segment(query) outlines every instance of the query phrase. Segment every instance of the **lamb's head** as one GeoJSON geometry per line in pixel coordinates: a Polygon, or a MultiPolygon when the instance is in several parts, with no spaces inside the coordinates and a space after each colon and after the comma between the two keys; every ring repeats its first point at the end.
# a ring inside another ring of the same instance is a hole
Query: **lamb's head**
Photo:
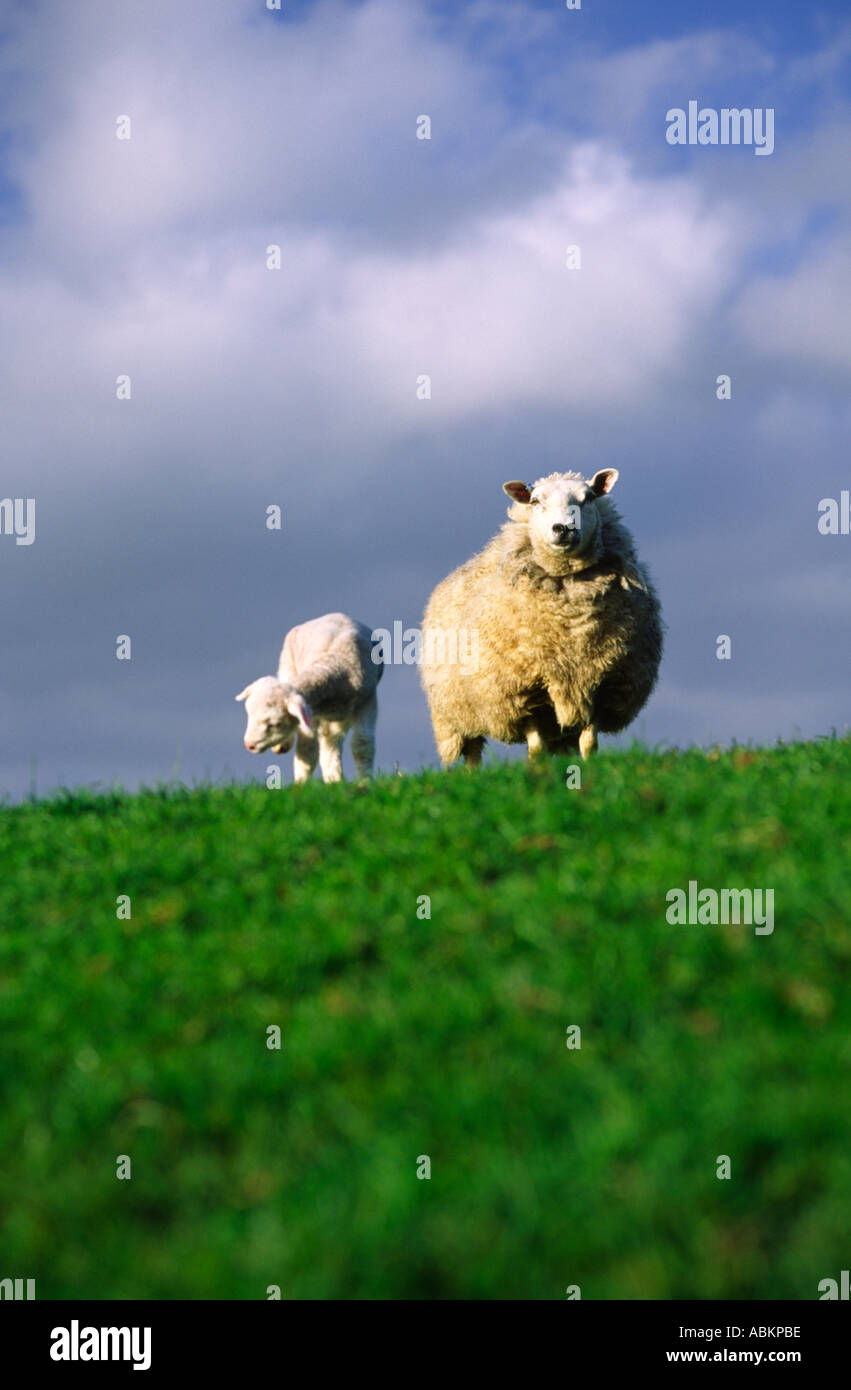
{"type": "Polygon", "coordinates": [[[566,573],[578,561],[592,558],[599,550],[602,520],[599,502],[613,487],[619,476],[616,469],[601,469],[589,481],[576,473],[554,473],[531,484],[516,481],[506,482],[502,488],[515,504],[508,512],[509,517],[526,525],[534,558],[549,574],[566,573]]]}
{"type": "Polygon", "coordinates": [[[247,724],[244,739],[245,747],[249,752],[258,753],[271,749],[276,753],[286,753],[292,748],[298,730],[309,737],[312,733],[310,708],[299,692],[271,676],[264,676],[254,681],[235,697],[237,701],[244,701],[246,706],[247,724]]]}

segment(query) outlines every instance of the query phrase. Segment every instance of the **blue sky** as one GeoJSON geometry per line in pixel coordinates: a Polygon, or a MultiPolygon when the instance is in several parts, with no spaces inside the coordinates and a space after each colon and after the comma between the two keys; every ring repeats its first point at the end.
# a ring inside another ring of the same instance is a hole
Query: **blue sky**
{"type": "MultiPolygon", "coordinates": [[[[405,0],[289,5],[281,18],[251,0],[153,0],[141,7],[83,0],[81,4],[7,6],[0,45],[0,312],[6,337],[0,385],[6,447],[0,496],[36,497],[37,539],[29,548],[0,535],[0,575],[10,599],[2,614],[0,793],[25,793],[34,757],[40,786],[143,781],[166,775],[262,777],[265,763],[243,752],[236,690],[274,667],[288,626],[340,607],[374,627],[417,623],[433,584],[485,543],[504,518],[503,479],[617,466],[616,498],[659,587],[670,632],[659,688],[632,732],[660,744],[816,736],[848,722],[848,538],[817,533],[818,500],[849,487],[851,239],[851,24],[839,6],[739,5],[541,4],[491,0],[436,6],[405,0]],[[689,102],[776,109],[775,153],[764,158],[745,147],[671,147],[665,139],[667,109],[689,102]],[[115,637],[132,635],[133,661],[115,661],[115,637]],[[264,530],[267,505],[283,507],[282,532],[264,530]],[[566,245],[582,245],[582,271],[565,270],[566,245]],[[715,660],[716,636],[733,636],[733,660],[715,660]],[[116,117],[131,114],[132,140],[115,140],[116,117]],[[731,374],[732,400],[716,400],[717,374],[731,374]],[[266,270],[266,246],[282,246],[282,270],[266,270]],[[131,375],[132,400],[115,400],[118,374],[131,375]],[[416,400],[419,373],[433,377],[432,400],[416,400]],[[415,139],[419,114],[431,115],[432,140],[415,139]]],[[[427,712],[415,671],[390,668],[382,685],[378,762],[410,768],[435,760],[427,712]]]]}

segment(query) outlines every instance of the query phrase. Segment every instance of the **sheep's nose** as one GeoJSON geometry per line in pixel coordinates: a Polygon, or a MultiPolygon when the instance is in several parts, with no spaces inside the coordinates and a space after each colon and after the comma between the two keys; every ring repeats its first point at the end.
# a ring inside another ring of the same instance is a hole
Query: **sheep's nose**
{"type": "Polygon", "coordinates": [[[244,743],[246,750],[253,753],[255,751],[253,743],[249,742],[248,739],[244,739],[244,743]]]}
{"type": "Polygon", "coordinates": [[[567,533],[570,528],[567,524],[561,523],[553,523],[552,530],[556,537],[560,538],[567,533]]]}

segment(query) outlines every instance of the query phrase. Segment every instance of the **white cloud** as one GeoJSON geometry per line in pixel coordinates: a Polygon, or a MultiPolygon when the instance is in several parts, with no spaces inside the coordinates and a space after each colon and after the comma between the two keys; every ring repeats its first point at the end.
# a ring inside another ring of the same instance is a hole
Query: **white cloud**
{"type": "Polygon", "coordinates": [[[736,312],[736,318],[751,347],[758,355],[841,368],[845,373],[851,371],[851,314],[846,310],[851,301],[851,250],[845,241],[820,250],[810,250],[803,263],[791,274],[758,278],[743,291],[736,312]]]}
{"type": "Polygon", "coordinates": [[[416,257],[373,259],[353,263],[336,325],[344,339],[359,340],[389,410],[410,391],[415,373],[431,374],[441,420],[512,403],[628,409],[639,398],[652,396],[677,374],[692,333],[726,290],[732,268],[730,209],[706,209],[698,189],[685,179],[653,182],[636,177],[627,164],[595,144],[577,148],[556,188],[509,215],[468,225],[449,248],[416,257]],[[566,247],[575,244],[581,248],[582,269],[566,269],[566,247]]]}

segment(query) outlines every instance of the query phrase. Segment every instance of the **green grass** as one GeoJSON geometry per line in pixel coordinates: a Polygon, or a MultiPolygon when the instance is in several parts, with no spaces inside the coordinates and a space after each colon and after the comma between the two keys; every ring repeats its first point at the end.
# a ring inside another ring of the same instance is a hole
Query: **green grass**
{"type": "Polygon", "coordinates": [[[271,1283],[287,1298],[561,1298],[576,1283],[585,1298],[817,1298],[817,1281],[847,1268],[851,1247],[851,944],[848,885],[851,742],[836,740],[759,750],[608,753],[582,768],[582,790],[566,789],[564,762],[380,779],[372,785],[269,790],[259,786],[67,797],[0,811],[1,1276],[36,1277],[39,1298],[262,1298],[271,1283]],[[665,893],[693,878],[702,886],[775,888],[775,933],[759,937],[748,926],[669,926],[665,893]],[[131,1156],[132,1181],[116,1180],[116,1157],[131,1156]],[[580,1024],[582,1050],[566,1049],[565,1029],[580,1024]],[[116,919],[117,895],[131,896],[132,919],[116,919]],[[431,1181],[416,1179],[417,1156],[431,1156],[431,1181]],[[731,1181],[715,1177],[719,1154],[732,1158],[731,1181]],[[417,897],[431,895],[431,920],[417,920],[417,897]],[[281,1026],[282,1050],[266,1048],[268,1026],[281,1026]]]}

